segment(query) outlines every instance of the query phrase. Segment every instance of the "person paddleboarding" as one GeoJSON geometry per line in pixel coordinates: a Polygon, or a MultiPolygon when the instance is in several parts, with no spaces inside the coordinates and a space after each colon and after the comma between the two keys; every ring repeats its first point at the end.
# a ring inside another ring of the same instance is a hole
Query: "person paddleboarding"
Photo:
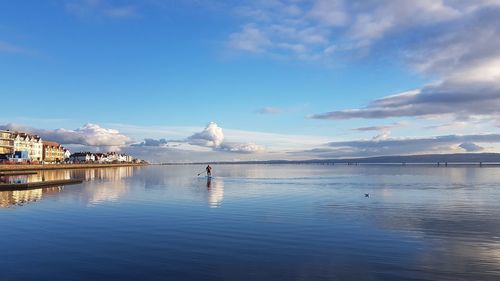
{"type": "Polygon", "coordinates": [[[206,168],[207,177],[211,177],[211,172],[212,168],[209,164],[206,168]]]}

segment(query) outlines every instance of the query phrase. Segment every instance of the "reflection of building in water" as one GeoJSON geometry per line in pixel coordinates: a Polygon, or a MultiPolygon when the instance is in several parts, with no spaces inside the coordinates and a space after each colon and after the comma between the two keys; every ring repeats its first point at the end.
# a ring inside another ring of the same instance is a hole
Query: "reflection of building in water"
{"type": "Polygon", "coordinates": [[[216,180],[207,179],[208,202],[210,208],[217,208],[221,206],[223,200],[224,194],[224,185],[223,180],[215,179],[216,180]]]}
{"type": "Polygon", "coordinates": [[[64,189],[61,187],[53,187],[49,188],[44,188],[28,190],[6,191],[0,191],[0,207],[5,208],[16,205],[22,205],[27,203],[34,202],[41,200],[44,195],[52,193],[57,193],[62,191],[64,189]]]}
{"type": "Polygon", "coordinates": [[[109,201],[117,201],[122,195],[128,191],[128,186],[124,180],[125,178],[132,177],[134,172],[134,167],[116,167],[118,168],[90,169],[81,170],[79,171],[85,173],[79,176],[89,181],[85,186],[85,193],[86,199],[91,205],[109,201]],[[95,182],[91,180],[103,180],[108,182],[95,182]]]}
{"type": "MultiPolygon", "coordinates": [[[[117,168],[91,169],[61,170],[54,170],[40,171],[36,174],[32,175],[12,176],[6,178],[7,182],[33,182],[80,178],[87,180],[83,185],[83,189],[73,187],[67,190],[64,194],[69,197],[77,197],[91,204],[94,204],[109,201],[116,201],[121,196],[128,191],[129,187],[124,179],[133,175],[134,167],[121,167],[117,168]],[[101,181],[91,181],[96,179],[101,181]]],[[[47,188],[15,191],[0,191],[0,207],[4,208],[9,206],[20,205],[41,200],[44,195],[59,192],[64,188],[60,187],[47,188]]]]}
{"type": "Polygon", "coordinates": [[[60,180],[71,179],[71,171],[69,170],[49,170],[45,171],[40,171],[37,176],[37,179],[31,181],[45,181],[60,180]]]}
{"type": "Polygon", "coordinates": [[[115,182],[102,183],[104,182],[97,183],[89,182],[85,187],[85,191],[89,205],[90,203],[92,205],[97,204],[104,202],[112,202],[116,201],[124,194],[128,191],[128,186],[124,182],[114,181],[115,182]]]}
{"type": "Polygon", "coordinates": [[[28,181],[28,176],[22,175],[16,175],[14,176],[8,176],[0,177],[0,183],[10,183],[8,184],[17,183],[27,183],[28,181]]]}
{"type": "Polygon", "coordinates": [[[120,167],[116,168],[94,169],[86,169],[79,172],[83,172],[81,177],[88,181],[96,179],[103,180],[118,181],[128,177],[132,176],[134,171],[134,167],[120,167]]]}
{"type": "Polygon", "coordinates": [[[62,180],[71,179],[71,172],[68,170],[50,170],[46,171],[38,171],[36,174],[18,175],[5,176],[0,178],[0,182],[13,183],[39,182],[44,181],[62,180]]]}

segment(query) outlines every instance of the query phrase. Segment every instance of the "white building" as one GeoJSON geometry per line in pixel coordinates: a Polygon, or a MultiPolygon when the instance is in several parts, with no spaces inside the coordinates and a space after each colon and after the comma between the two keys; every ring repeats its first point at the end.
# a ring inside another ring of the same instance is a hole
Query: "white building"
{"type": "Polygon", "coordinates": [[[117,157],[119,162],[126,162],[126,155],[120,154],[118,154],[117,157]]]}
{"type": "Polygon", "coordinates": [[[28,154],[28,160],[33,161],[42,161],[43,157],[43,142],[41,137],[35,135],[31,135],[23,133],[14,133],[14,151],[26,151],[28,154]]]}
{"type": "Polygon", "coordinates": [[[119,161],[119,154],[118,154],[114,152],[111,152],[107,154],[107,156],[106,161],[108,162],[119,161]]]}
{"type": "Polygon", "coordinates": [[[65,160],[69,159],[71,155],[71,152],[67,149],[65,149],[64,152],[64,156],[65,160]]]}
{"type": "Polygon", "coordinates": [[[125,163],[126,162],[130,163],[134,161],[134,157],[133,157],[129,155],[124,155],[125,159],[125,163]]]}
{"type": "Polygon", "coordinates": [[[110,153],[103,154],[103,158],[102,156],[99,161],[104,163],[121,162],[126,162],[126,155],[124,155],[114,152],[108,152],[110,153]]]}
{"type": "Polygon", "coordinates": [[[114,152],[102,153],[79,152],[77,153],[71,154],[70,161],[77,163],[88,162],[94,162],[106,164],[107,163],[120,163],[127,162],[132,163],[135,159],[131,156],[114,152]]]}
{"type": "Polygon", "coordinates": [[[70,160],[71,161],[75,163],[94,162],[95,160],[95,155],[89,152],[80,152],[72,154],[71,153],[70,160]]]}

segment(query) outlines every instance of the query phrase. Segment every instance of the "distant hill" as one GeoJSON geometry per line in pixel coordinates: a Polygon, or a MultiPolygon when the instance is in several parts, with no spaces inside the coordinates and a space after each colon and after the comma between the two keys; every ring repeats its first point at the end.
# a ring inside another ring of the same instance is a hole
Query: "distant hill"
{"type": "Polygon", "coordinates": [[[332,162],[335,163],[407,163],[457,163],[500,163],[500,153],[461,153],[459,154],[436,154],[414,155],[400,156],[402,155],[394,156],[385,156],[361,158],[339,159],[315,160],[311,160],[312,162],[319,163],[325,162],[328,163],[332,162]]]}
{"type": "MultiPolygon", "coordinates": [[[[323,159],[299,160],[278,160],[256,161],[238,161],[234,162],[228,161],[210,162],[212,164],[338,164],[386,164],[395,163],[399,164],[403,163],[410,164],[426,164],[447,163],[451,164],[472,163],[477,164],[481,162],[484,164],[500,163],[500,153],[461,153],[457,154],[434,154],[414,155],[380,156],[376,157],[356,158],[323,159]]],[[[207,164],[208,162],[196,162],[194,163],[182,163],[185,164],[207,164]]],[[[163,163],[166,165],[180,163],[163,163]]]]}

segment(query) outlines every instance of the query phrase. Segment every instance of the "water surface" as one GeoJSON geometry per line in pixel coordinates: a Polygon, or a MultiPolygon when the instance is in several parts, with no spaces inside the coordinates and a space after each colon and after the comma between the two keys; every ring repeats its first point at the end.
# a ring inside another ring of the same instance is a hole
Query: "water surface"
{"type": "Polygon", "coordinates": [[[200,166],[153,166],[149,167],[47,171],[28,177],[26,181],[74,178],[85,178],[82,184],[21,191],[0,192],[0,280],[500,280],[500,168],[488,167],[365,166],[273,165],[224,165],[215,167],[213,180],[195,176],[204,168],[200,166]]]}

